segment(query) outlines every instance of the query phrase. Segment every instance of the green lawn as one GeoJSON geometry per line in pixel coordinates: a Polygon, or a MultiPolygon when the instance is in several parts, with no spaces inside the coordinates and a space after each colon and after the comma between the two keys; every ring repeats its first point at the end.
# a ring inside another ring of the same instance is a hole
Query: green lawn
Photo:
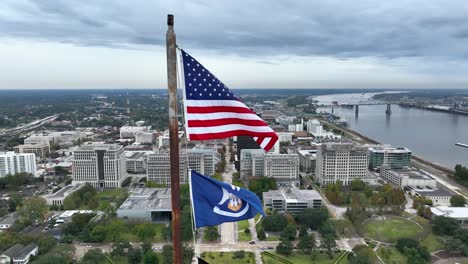
{"type": "Polygon", "coordinates": [[[119,188],[115,189],[106,189],[102,191],[97,192],[96,197],[98,199],[110,199],[115,198],[122,194],[127,192],[126,189],[122,188],[119,188]]]}
{"type": "MultiPolygon", "coordinates": [[[[118,257],[113,257],[111,258],[114,263],[117,264],[128,264],[128,257],[126,256],[116,256],[118,257]]],[[[160,252],[156,252],[156,253],[158,256],[159,263],[164,263],[163,260],[162,254],[160,252]]],[[[108,261],[104,263],[102,264],[110,264],[110,262],[108,261]]],[[[142,259],[141,263],[143,263],[143,257],[142,255],[142,259]]]]}
{"type": "Polygon", "coordinates": [[[387,264],[403,264],[407,263],[407,257],[402,254],[394,247],[388,247],[390,250],[390,254],[389,256],[385,258],[382,253],[383,249],[381,246],[377,251],[378,256],[382,258],[385,262],[387,264]]]}
{"type": "Polygon", "coordinates": [[[421,245],[425,246],[428,248],[429,252],[433,252],[437,250],[442,249],[444,248],[444,244],[442,238],[433,234],[429,234],[425,239],[421,241],[421,245]]]}
{"type": "MultiPolygon", "coordinates": [[[[295,264],[306,264],[310,263],[319,264],[328,264],[332,263],[337,259],[340,254],[341,253],[335,253],[333,254],[333,258],[331,259],[324,253],[320,254],[315,260],[312,260],[311,255],[299,254],[301,253],[294,252],[290,255],[288,256],[284,256],[280,254],[275,253],[277,252],[270,251],[270,253],[271,253],[295,264]]],[[[262,253],[262,259],[264,264],[281,264],[281,262],[262,253]]],[[[342,262],[345,263],[347,262],[342,262]]]]}
{"type": "Polygon", "coordinates": [[[249,228],[249,223],[248,221],[250,220],[244,220],[237,222],[238,224],[238,231],[242,231],[246,229],[247,228],[249,228]]]}
{"type": "Polygon", "coordinates": [[[397,217],[388,217],[384,220],[377,220],[373,219],[367,222],[364,227],[365,233],[365,237],[369,237],[378,241],[389,242],[395,242],[401,238],[412,238],[418,236],[422,232],[423,232],[422,228],[415,223],[403,218],[397,217]]]}
{"type": "Polygon", "coordinates": [[[252,240],[250,232],[249,234],[247,234],[243,231],[240,231],[238,234],[238,238],[240,242],[247,242],[252,240]]]}
{"type": "MultiPolygon", "coordinates": [[[[132,242],[141,242],[139,237],[136,235],[136,231],[134,230],[134,226],[126,226],[125,230],[124,231],[120,233],[121,238],[127,241],[132,242]]],[[[155,236],[153,237],[152,242],[162,242],[164,241],[162,237],[162,229],[164,228],[165,224],[151,224],[154,228],[155,232],[155,236]]]]}
{"type": "Polygon", "coordinates": [[[245,252],[245,257],[241,259],[234,259],[232,258],[234,254],[233,252],[205,252],[201,254],[202,259],[203,259],[209,263],[213,263],[232,264],[244,264],[246,263],[255,264],[255,258],[253,253],[251,252],[245,252]]]}

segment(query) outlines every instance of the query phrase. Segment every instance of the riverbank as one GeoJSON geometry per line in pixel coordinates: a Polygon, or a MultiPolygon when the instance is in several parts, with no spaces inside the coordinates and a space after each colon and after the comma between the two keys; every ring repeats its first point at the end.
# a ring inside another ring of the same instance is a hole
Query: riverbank
{"type": "MultiPolygon", "coordinates": [[[[358,141],[359,143],[366,144],[384,144],[368,137],[348,128],[343,127],[332,124],[327,122],[322,122],[325,124],[330,128],[339,130],[343,132],[349,136],[354,140],[358,141]]],[[[434,163],[426,160],[420,157],[413,155],[412,156],[413,161],[415,161],[431,167],[434,169],[449,175],[454,175],[455,171],[439,164],[434,163]]]]}
{"type": "Polygon", "coordinates": [[[397,104],[401,107],[405,107],[421,109],[431,111],[448,113],[453,114],[465,115],[468,116],[468,112],[464,111],[447,109],[431,107],[432,106],[422,106],[404,103],[399,103],[401,104],[397,104]]]}

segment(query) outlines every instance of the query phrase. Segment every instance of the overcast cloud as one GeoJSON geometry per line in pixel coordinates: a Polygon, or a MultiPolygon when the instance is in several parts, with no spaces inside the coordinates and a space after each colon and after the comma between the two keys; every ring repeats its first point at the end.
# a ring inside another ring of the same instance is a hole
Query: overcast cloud
{"type": "Polygon", "coordinates": [[[301,88],[468,88],[468,1],[426,1],[395,0],[391,1],[274,1],[268,0],[240,1],[146,1],[110,0],[106,1],[84,0],[77,1],[57,0],[1,0],[0,8],[0,69],[4,74],[0,75],[0,88],[165,88],[165,55],[164,51],[167,13],[174,14],[178,44],[200,60],[230,86],[238,88],[278,88],[282,87],[301,88]]]}

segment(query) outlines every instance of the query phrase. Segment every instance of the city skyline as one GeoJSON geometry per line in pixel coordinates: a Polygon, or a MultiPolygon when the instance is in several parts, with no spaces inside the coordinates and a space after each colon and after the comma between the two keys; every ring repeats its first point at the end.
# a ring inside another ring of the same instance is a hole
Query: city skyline
{"type": "Polygon", "coordinates": [[[0,55],[2,59],[0,89],[71,88],[166,88],[166,67],[165,50],[166,14],[175,14],[175,28],[179,45],[195,56],[229,87],[234,88],[418,88],[468,88],[468,78],[464,75],[468,69],[466,41],[468,20],[465,15],[468,5],[460,0],[449,4],[439,1],[426,2],[420,1],[394,1],[390,3],[377,3],[366,1],[347,3],[332,1],[316,3],[268,3],[257,1],[248,5],[225,2],[210,3],[206,1],[159,3],[138,2],[131,5],[123,1],[102,2],[84,1],[78,5],[63,1],[40,1],[24,0],[0,2],[0,55]],[[269,17],[261,14],[275,14],[269,17]]]}

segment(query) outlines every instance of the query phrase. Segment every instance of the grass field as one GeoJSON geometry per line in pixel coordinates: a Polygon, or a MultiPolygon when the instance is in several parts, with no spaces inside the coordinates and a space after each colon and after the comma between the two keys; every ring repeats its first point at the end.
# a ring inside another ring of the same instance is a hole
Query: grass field
{"type": "Polygon", "coordinates": [[[384,220],[377,220],[373,219],[367,222],[364,227],[365,236],[374,239],[378,241],[389,242],[395,242],[401,238],[412,238],[417,236],[423,231],[422,228],[415,223],[403,218],[397,217],[388,217],[384,220]]]}
{"type": "Polygon", "coordinates": [[[247,242],[252,240],[251,233],[247,234],[243,231],[239,231],[238,236],[239,241],[242,242],[247,242]]]}
{"type": "Polygon", "coordinates": [[[203,252],[201,256],[203,259],[209,263],[213,263],[232,264],[244,264],[246,263],[255,264],[255,260],[254,255],[252,252],[245,252],[245,257],[241,259],[233,259],[234,252],[203,252]]]}
{"type": "Polygon", "coordinates": [[[249,224],[248,220],[244,220],[237,222],[238,224],[238,230],[241,231],[246,230],[244,229],[249,228],[249,224]]]}
{"type": "Polygon", "coordinates": [[[403,264],[407,263],[407,257],[402,254],[394,247],[388,247],[388,249],[390,249],[388,257],[384,257],[382,253],[383,249],[381,246],[377,251],[378,256],[382,258],[385,262],[385,263],[392,264],[403,264]]]}
{"type": "MultiPolygon", "coordinates": [[[[310,263],[319,264],[328,264],[332,263],[337,259],[340,254],[341,253],[335,253],[333,254],[333,258],[331,259],[324,253],[319,255],[315,260],[312,260],[311,255],[300,254],[296,252],[295,252],[289,256],[285,256],[278,254],[275,252],[269,252],[271,253],[289,261],[295,264],[306,264],[310,263]]],[[[262,254],[262,259],[264,264],[282,264],[279,261],[264,254],[262,254]]],[[[342,262],[345,263],[347,262],[342,262]]]]}
{"type": "MultiPolygon", "coordinates": [[[[122,239],[123,239],[130,242],[141,242],[139,237],[136,235],[136,231],[132,229],[135,227],[129,226],[128,225],[123,233],[122,231],[120,235],[122,239]]],[[[162,237],[162,231],[165,225],[166,224],[151,224],[154,228],[155,232],[155,236],[153,237],[152,242],[162,242],[164,241],[162,237]]]]}
{"type": "Polygon", "coordinates": [[[442,249],[444,248],[444,244],[442,238],[433,234],[429,234],[425,239],[421,241],[421,245],[426,246],[429,251],[429,252],[433,252],[437,250],[442,249]]]}

